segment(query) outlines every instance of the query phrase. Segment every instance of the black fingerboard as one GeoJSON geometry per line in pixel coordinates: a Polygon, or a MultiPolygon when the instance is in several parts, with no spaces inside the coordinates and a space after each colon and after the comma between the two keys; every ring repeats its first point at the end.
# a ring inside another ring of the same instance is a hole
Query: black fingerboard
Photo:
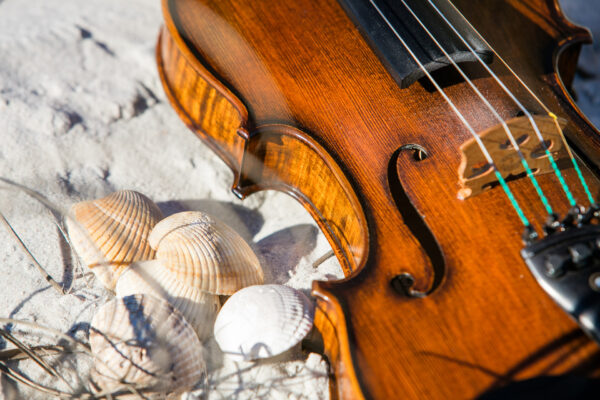
{"type": "MultiPolygon", "coordinates": [[[[375,6],[368,0],[338,0],[392,76],[402,88],[406,88],[425,75],[406,47],[408,46],[427,70],[431,72],[448,65],[449,61],[439,47],[400,0],[372,0],[388,20],[387,23],[375,6]],[[398,39],[394,29],[405,42],[406,46],[398,39]],[[389,26],[388,22],[392,25],[393,29],[389,26]]],[[[456,63],[476,62],[477,58],[462,41],[427,0],[405,0],[407,4],[444,49],[456,63]]],[[[482,59],[485,63],[491,63],[494,54],[490,50],[448,0],[435,0],[434,3],[445,17],[482,59]]]]}

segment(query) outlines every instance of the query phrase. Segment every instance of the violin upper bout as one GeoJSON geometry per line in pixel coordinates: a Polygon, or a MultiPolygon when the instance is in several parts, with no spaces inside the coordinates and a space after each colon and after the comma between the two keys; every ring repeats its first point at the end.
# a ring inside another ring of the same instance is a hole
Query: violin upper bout
{"type": "Polygon", "coordinates": [[[591,42],[592,37],[590,31],[586,28],[575,24],[565,15],[560,5],[559,0],[510,0],[507,2],[552,37],[560,43],[566,41],[591,42]]]}
{"type": "Polygon", "coordinates": [[[563,85],[567,95],[571,91],[571,87],[575,74],[580,51],[582,44],[591,44],[593,40],[590,30],[574,23],[565,15],[560,5],[558,0],[548,0],[552,3],[551,14],[553,19],[559,25],[560,29],[557,39],[558,45],[554,52],[554,69],[558,76],[559,83],[563,85]]]}
{"type": "Polygon", "coordinates": [[[194,57],[177,32],[167,18],[167,27],[162,28],[159,37],[156,54],[159,75],[168,99],[180,117],[190,129],[203,139],[228,165],[235,172],[239,172],[242,157],[245,145],[244,137],[239,132],[245,132],[248,119],[248,113],[246,107],[194,57]]]}
{"type": "Polygon", "coordinates": [[[589,29],[574,23],[565,15],[560,5],[559,0],[547,0],[550,4],[550,10],[552,19],[557,23],[560,28],[560,31],[562,35],[562,40],[567,41],[573,41],[585,43],[592,43],[592,35],[589,29]]]}

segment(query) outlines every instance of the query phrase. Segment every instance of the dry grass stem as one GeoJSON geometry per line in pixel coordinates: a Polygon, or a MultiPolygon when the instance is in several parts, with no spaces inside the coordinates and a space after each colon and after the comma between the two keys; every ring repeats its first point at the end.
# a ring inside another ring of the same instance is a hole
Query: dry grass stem
{"type": "Polygon", "coordinates": [[[5,226],[7,230],[15,239],[23,250],[28,256],[34,265],[43,276],[46,281],[56,290],[62,295],[66,293],[62,286],[55,281],[46,271],[39,263],[23,242],[7,220],[4,216],[2,212],[0,212],[0,222],[5,226]]]}
{"type": "Polygon", "coordinates": [[[39,356],[28,346],[16,338],[9,332],[3,329],[0,329],[0,335],[15,346],[22,351],[33,361],[48,373],[55,377],[59,379],[68,387],[73,390],[72,386],[57,372],[55,368],[48,364],[43,358],[39,356]]]}
{"type": "MultiPolygon", "coordinates": [[[[83,353],[91,357],[91,352],[87,346],[75,339],[61,332],[31,322],[5,318],[0,318],[0,324],[11,324],[39,330],[57,339],[66,341],[69,345],[52,345],[30,346],[24,343],[5,329],[0,328],[0,336],[15,346],[17,348],[0,351],[0,371],[13,380],[47,395],[65,399],[93,399],[100,398],[81,386],[82,390],[77,390],[52,366],[42,358],[70,353],[83,353]],[[8,366],[7,362],[12,361],[27,360],[31,360],[47,373],[61,381],[69,388],[69,392],[45,386],[30,379],[18,371],[8,366]]],[[[76,373],[78,383],[82,383],[80,375],[76,373]]],[[[27,332],[28,336],[33,334],[27,332]]]]}
{"type": "Polygon", "coordinates": [[[41,392],[52,395],[56,397],[65,398],[73,398],[73,395],[69,393],[56,390],[56,389],[49,388],[32,381],[21,374],[13,370],[6,365],[2,362],[0,362],[0,371],[10,378],[14,380],[32,388],[41,392]]]}
{"type": "Polygon", "coordinates": [[[335,255],[332,249],[313,262],[313,268],[317,268],[324,262],[335,255]]]}
{"type": "MultiPolygon", "coordinates": [[[[30,351],[35,352],[39,357],[50,356],[74,352],[74,351],[59,345],[45,345],[41,346],[34,346],[30,347],[30,351]]],[[[14,348],[12,349],[7,349],[0,351],[0,361],[18,361],[30,358],[28,354],[24,351],[18,348],[14,348]]]]}
{"type": "Polygon", "coordinates": [[[3,177],[0,177],[0,181],[8,185],[9,187],[23,192],[36,200],[46,207],[54,216],[56,220],[60,221],[61,217],[67,214],[64,210],[54,204],[41,194],[25,186],[15,182],[3,177]]]}
{"type": "MultiPolygon", "coordinates": [[[[67,211],[58,206],[53,203],[40,193],[32,189],[3,177],[0,177],[0,181],[8,185],[8,188],[23,192],[34,199],[47,208],[54,218],[58,230],[70,248],[73,249],[71,241],[64,225],[64,219],[70,217],[67,211]]],[[[67,293],[67,291],[52,279],[43,269],[40,272],[44,275],[46,280],[57,290],[63,295],[67,293]]],[[[9,224],[8,226],[11,232],[17,239],[26,252],[32,259],[39,271],[41,267],[22,242],[9,224]]],[[[82,273],[82,277],[86,275],[78,257],[75,257],[76,263],[76,268],[82,273]]],[[[90,279],[84,279],[84,282],[89,289],[90,286],[90,279]]],[[[8,222],[6,220],[5,226],[8,222]]]]}

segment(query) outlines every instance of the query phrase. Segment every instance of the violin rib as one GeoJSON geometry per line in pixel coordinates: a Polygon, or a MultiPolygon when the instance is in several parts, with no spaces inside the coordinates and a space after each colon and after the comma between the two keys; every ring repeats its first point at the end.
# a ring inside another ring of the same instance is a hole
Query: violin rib
{"type": "MultiPolygon", "coordinates": [[[[295,197],[306,207],[327,237],[348,277],[339,282],[314,282],[312,294],[318,299],[315,323],[324,338],[325,350],[335,373],[331,394],[340,398],[417,399],[473,398],[520,380],[567,373],[597,377],[599,349],[541,289],[521,258],[523,226],[501,189],[491,185],[476,196],[459,200],[461,149],[472,137],[444,100],[423,78],[405,89],[399,87],[336,0],[286,2],[271,0],[244,1],[240,0],[162,0],[165,22],[157,49],[158,72],[170,102],[187,125],[217,153],[234,172],[233,190],[240,198],[263,189],[278,189],[295,197]],[[424,159],[405,149],[428,154],[424,159]]],[[[585,30],[571,25],[559,12],[555,0],[491,0],[476,8],[467,0],[455,0],[455,4],[553,112],[566,121],[565,133],[583,156],[600,158],[600,135],[581,116],[554,70],[564,62],[565,83],[578,48],[565,46],[587,39],[585,30]],[[570,60],[556,62],[559,54],[570,60]]],[[[499,125],[465,83],[443,73],[437,75],[445,90],[478,133],[499,125]]],[[[517,116],[519,110],[490,77],[471,67],[468,74],[506,121],[517,116]]],[[[537,230],[543,225],[545,210],[528,180],[517,177],[508,185],[537,230]]],[[[564,215],[570,206],[553,174],[539,174],[537,181],[558,214],[564,215]]],[[[539,106],[505,69],[499,68],[503,81],[534,114],[542,114],[539,106]]],[[[572,167],[561,165],[562,173],[578,201],[587,198],[572,167]]],[[[580,164],[593,193],[600,191],[595,165],[580,164]]]]}

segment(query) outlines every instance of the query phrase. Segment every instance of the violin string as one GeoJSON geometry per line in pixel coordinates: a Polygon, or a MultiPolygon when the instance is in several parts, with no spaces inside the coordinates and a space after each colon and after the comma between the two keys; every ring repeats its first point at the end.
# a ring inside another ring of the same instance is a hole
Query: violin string
{"type": "Polygon", "coordinates": [[[477,59],[478,61],[486,70],[491,76],[500,86],[503,90],[513,101],[529,120],[534,131],[539,140],[542,147],[566,195],[571,206],[576,208],[577,204],[568,187],[559,169],[542,136],[540,131],[531,114],[488,66],[474,50],[472,47],[457,30],[453,25],[432,1],[433,0],[427,0],[429,4],[433,7],[440,16],[469,50],[477,59]]]}
{"type": "Polygon", "coordinates": [[[453,8],[463,19],[468,25],[478,36],[483,42],[494,54],[500,61],[517,80],[535,100],[554,121],[555,126],[568,153],[575,170],[582,185],[591,204],[595,203],[594,199],[584,177],[572,152],[561,127],[558,122],[558,118],[527,85],[489,43],[475,28],[455,5],[450,0],[449,3],[453,8]]]}
{"type": "Polygon", "coordinates": [[[502,126],[508,137],[510,142],[517,153],[525,170],[546,210],[549,215],[553,214],[553,210],[549,203],[526,160],[519,146],[505,120],[500,116],[496,110],[457,64],[412,9],[406,2],[405,0],[400,0],[405,7],[434,42],[438,48],[442,51],[445,56],[460,74],[466,82],[492,113],[502,126]]]}
{"type": "Polygon", "coordinates": [[[490,155],[481,139],[462,114],[427,70],[415,54],[406,43],[379,7],[373,0],[368,0],[409,53],[424,73],[436,88],[436,89],[452,109],[474,138],[481,150],[487,162],[492,168],[500,184],[522,222],[526,227],[530,226],[529,222],[503,177],[498,170],[490,155]]]}

